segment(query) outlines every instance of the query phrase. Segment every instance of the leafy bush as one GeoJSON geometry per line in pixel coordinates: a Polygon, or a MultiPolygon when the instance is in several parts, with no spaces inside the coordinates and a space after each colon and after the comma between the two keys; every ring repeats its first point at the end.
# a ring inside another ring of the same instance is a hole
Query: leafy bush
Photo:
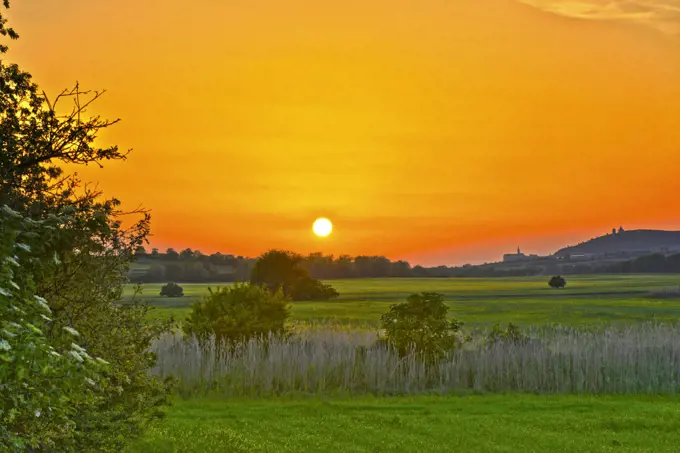
{"type": "Polygon", "coordinates": [[[52,313],[45,299],[34,294],[34,285],[29,276],[17,272],[25,264],[37,265],[46,260],[40,253],[45,243],[56,236],[65,219],[55,217],[45,222],[28,220],[4,205],[0,214],[0,451],[23,452],[32,449],[66,452],[82,451],[79,437],[84,435],[82,427],[78,422],[84,417],[98,420],[98,406],[106,395],[112,383],[106,371],[109,367],[105,361],[91,357],[79,343],[79,333],[74,329],[65,326],[64,335],[48,337],[45,333],[52,324],[52,313]]]}
{"type": "Polygon", "coordinates": [[[194,304],[188,317],[183,326],[183,330],[186,335],[192,335],[203,341],[214,335],[218,342],[236,343],[246,341],[252,338],[271,334],[280,335],[285,333],[285,323],[290,314],[289,303],[290,299],[281,291],[271,292],[266,288],[258,285],[244,284],[238,283],[232,286],[218,289],[209,293],[204,300],[194,304]]]}
{"type": "Polygon", "coordinates": [[[554,276],[548,281],[549,286],[556,289],[563,288],[566,286],[566,281],[563,277],[559,276],[554,276]]]}
{"type": "Polygon", "coordinates": [[[109,292],[114,288],[123,289],[115,274],[107,265],[113,264],[102,256],[78,254],[80,261],[72,262],[73,255],[56,253],[55,246],[72,239],[74,218],[67,215],[50,217],[44,221],[31,220],[6,207],[0,217],[2,237],[0,297],[0,336],[4,351],[1,361],[10,363],[0,367],[0,392],[2,396],[1,426],[7,428],[0,438],[10,451],[24,451],[22,446],[30,445],[43,451],[120,452],[127,440],[139,434],[149,421],[162,414],[161,409],[167,402],[167,387],[147,372],[155,364],[155,355],[149,352],[150,343],[168,328],[146,322],[147,307],[136,303],[121,305],[110,301],[120,292],[109,292]],[[51,278],[62,284],[59,295],[40,289],[47,299],[31,295],[51,278]],[[91,287],[88,281],[108,283],[103,288],[91,287]],[[105,374],[96,374],[108,363],[105,374]],[[87,270],[82,272],[72,272],[73,268],[87,270]],[[63,362],[64,357],[74,362],[63,362]]]}
{"type": "Polygon", "coordinates": [[[423,292],[424,293],[410,295],[405,303],[392,305],[389,311],[381,316],[381,328],[386,332],[386,341],[391,345],[403,356],[407,355],[413,351],[420,353],[429,359],[439,359],[460,345],[464,340],[461,335],[462,323],[456,320],[447,321],[448,308],[444,303],[444,298],[443,294],[423,292]]]}
{"type": "Polygon", "coordinates": [[[307,270],[300,265],[303,259],[300,255],[287,251],[270,250],[260,257],[253,268],[250,281],[253,284],[266,286],[270,291],[281,291],[295,301],[310,300],[329,300],[339,297],[338,292],[330,286],[310,277],[307,270]]]}
{"type": "Polygon", "coordinates": [[[160,296],[167,297],[183,297],[184,295],[182,287],[175,283],[170,282],[162,287],[160,292],[160,296]]]}
{"type": "Polygon", "coordinates": [[[139,435],[149,422],[162,415],[162,408],[167,402],[168,386],[150,375],[149,370],[155,365],[155,357],[149,350],[152,341],[169,328],[168,323],[148,321],[149,306],[135,298],[124,305],[120,303],[131,257],[130,252],[148,230],[144,224],[137,230],[121,231],[108,205],[100,206],[90,200],[76,200],[76,207],[53,208],[57,212],[67,213],[65,224],[44,241],[41,234],[34,241],[44,244],[44,248],[35,250],[39,262],[28,263],[17,272],[25,279],[35,282],[37,292],[45,297],[52,311],[52,321],[44,333],[54,341],[66,341],[64,328],[73,328],[79,332],[80,343],[92,355],[97,355],[111,364],[110,384],[102,393],[95,411],[76,411],[72,419],[78,430],[77,451],[118,452],[128,440],[139,435]]]}

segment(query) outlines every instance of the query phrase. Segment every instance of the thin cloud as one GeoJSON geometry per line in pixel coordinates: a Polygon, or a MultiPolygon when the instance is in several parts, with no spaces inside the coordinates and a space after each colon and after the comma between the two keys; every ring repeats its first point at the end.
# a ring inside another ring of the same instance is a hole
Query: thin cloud
{"type": "Polygon", "coordinates": [[[668,34],[680,36],[680,0],[519,0],[535,7],[558,14],[570,17],[595,20],[620,20],[641,23],[668,34]]]}

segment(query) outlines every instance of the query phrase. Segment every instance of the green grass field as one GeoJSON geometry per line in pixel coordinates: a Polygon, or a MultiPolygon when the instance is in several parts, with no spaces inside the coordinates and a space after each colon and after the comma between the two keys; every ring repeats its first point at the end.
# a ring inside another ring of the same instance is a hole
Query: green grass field
{"type": "Polygon", "coordinates": [[[324,401],[314,400],[254,400],[234,401],[199,399],[176,402],[167,419],[153,427],[146,436],[130,448],[129,453],[173,452],[177,453],[230,452],[494,452],[677,452],[680,444],[680,398],[555,396],[495,395],[462,397],[375,398],[324,401]]]}
{"type": "MultiPolygon", "coordinates": [[[[331,321],[348,323],[377,324],[381,314],[387,311],[390,305],[404,300],[409,294],[424,291],[440,292],[446,295],[451,310],[450,314],[471,325],[483,325],[512,322],[522,325],[549,323],[575,324],[638,321],[656,319],[670,321],[680,320],[680,299],[649,297],[650,292],[680,285],[680,275],[630,275],[622,276],[569,276],[567,288],[560,290],[549,289],[546,277],[518,278],[440,279],[362,279],[329,281],[342,294],[338,300],[327,302],[296,302],[292,304],[292,319],[299,321],[331,321]]],[[[155,307],[153,317],[165,318],[173,315],[177,320],[185,317],[192,303],[207,294],[208,284],[182,284],[186,297],[173,299],[159,297],[160,284],[143,285],[142,297],[155,307]]],[[[128,295],[133,290],[129,286],[128,295]]]]}

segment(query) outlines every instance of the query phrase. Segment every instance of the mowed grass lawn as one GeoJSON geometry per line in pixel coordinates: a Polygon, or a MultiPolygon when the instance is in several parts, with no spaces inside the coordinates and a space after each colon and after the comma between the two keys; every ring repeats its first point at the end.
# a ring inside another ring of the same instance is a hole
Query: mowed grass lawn
{"type": "MultiPolygon", "coordinates": [[[[386,312],[391,304],[403,301],[410,294],[425,291],[444,293],[451,310],[449,314],[471,325],[485,325],[512,322],[522,325],[549,323],[577,324],[652,320],[675,321],[680,319],[680,299],[649,297],[650,292],[677,286],[680,282],[680,275],[629,275],[569,276],[566,289],[555,290],[548,287],[546,277],[515,278],[388,279],[361,279],[328,281],[342,294],[338,300],[326,302],[293,302],[292,307],[292,319],[298,321],[331,321],[362,324],[377,324],[382,313],[386,312]]],[[[156,308],[151,316],[162,318],[173,316],[177,319],[184,319],[191,304],[205,295],[210,287],[216,288],[219,284],[183,284],[185,297],[172,299],[159,297],[160,284],[143,285],[141,296],[156,308]]],[[[132,294],[132,287],[127,287],[128,295],[132,294]]]]}
{"type": "Polygon", "coordinates": [[[144,437],[129,449],[129,453],[176,452],[429,452],[567,452],[574,453],[597,452],[678,452],[680,448],[680,399],[652,397],[610,397],[496,395],[461,397],[363,398],[351,400],[301,400],[295,401],[255,400],[232,401],[203,399],[176,402],[166,419],[153,426],[144,437]]]}

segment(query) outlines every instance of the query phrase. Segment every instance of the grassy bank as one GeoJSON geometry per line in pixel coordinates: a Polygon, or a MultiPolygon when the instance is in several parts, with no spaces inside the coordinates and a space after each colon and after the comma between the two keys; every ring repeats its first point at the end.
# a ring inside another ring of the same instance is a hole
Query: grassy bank
{"type": "Polygon", "coordinates": [[[511,452],[655,452],[676,452],[680,441],[680,399],[648,397],[606,397],[496,395],[492,396],[393,398],[363,398],[351,400],[258,400],[230,401],[218,398],[177,401],[166,419],[156,425],[138,442],[127,453],[279,452],[450,452],[454,451],[482,453],[511,452]]]}

